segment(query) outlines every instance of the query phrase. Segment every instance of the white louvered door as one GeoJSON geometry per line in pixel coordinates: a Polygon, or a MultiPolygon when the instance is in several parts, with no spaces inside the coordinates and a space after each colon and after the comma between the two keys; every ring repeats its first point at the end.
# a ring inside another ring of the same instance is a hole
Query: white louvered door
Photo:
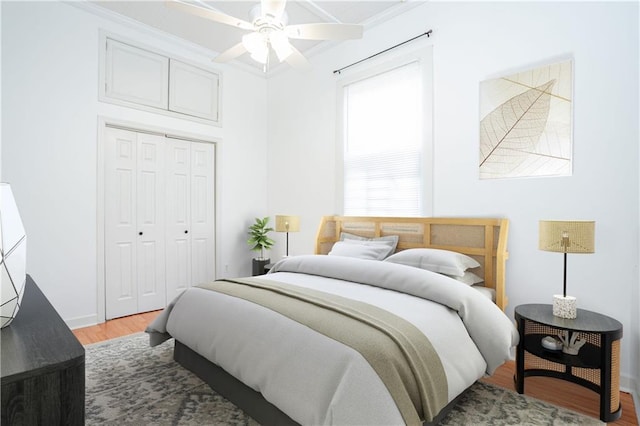
{"type": "Polygon", "coordinates": [[[201,282],[212,281],[215,277],[214,228],[214,175],[215,153],[213,144],[185,141],[144,133],[107,127],[105,131],[105,287],[106,319],[114,318],[163,308],[184,289],[201,282]]]}

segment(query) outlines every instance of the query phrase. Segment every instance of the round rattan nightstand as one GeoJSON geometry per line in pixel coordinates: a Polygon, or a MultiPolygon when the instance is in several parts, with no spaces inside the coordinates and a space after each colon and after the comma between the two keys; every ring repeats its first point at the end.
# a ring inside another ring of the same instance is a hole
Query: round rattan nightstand
{"type": "Polygon", "coordinates": [[[517,347],[515,383],[518,393],[524,393],[524,378],[531,376],[544,376],[553,377],[569,381],[591,389],[600,395],[600,420],[607,422],[615,420],[621,416],[620,395],[620,341],[622,337],[622,323],[607,316],[579,308],[576,319],[566,319],[554,316],[552,312],[552,305],[542,304],[528,304],[515,307],[515,317],[520,335],[520,341],[517,347]],[[577,332],[586,342],[579,350],[578,355],[570,355],[562,352],[545,349],[540,342],[544,337],[562,335],[566,330],[571,334],[577,332]]]}

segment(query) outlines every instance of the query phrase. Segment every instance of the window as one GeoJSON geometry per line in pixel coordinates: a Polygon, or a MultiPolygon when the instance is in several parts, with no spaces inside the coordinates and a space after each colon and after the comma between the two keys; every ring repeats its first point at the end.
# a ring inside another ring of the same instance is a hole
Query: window
{"type": "Polygon", "coordinates": [[[428,164],[425,133],[430,132],[430,116],[425,112],[424,68],[419,60],[413,60],[343,85],[342,136],[343,174],[342,185],[343,211],[344,215],[367,216],[424,216],[431,206],[427,204],[429,192],[424,178],[431,175],[428,164]]]}

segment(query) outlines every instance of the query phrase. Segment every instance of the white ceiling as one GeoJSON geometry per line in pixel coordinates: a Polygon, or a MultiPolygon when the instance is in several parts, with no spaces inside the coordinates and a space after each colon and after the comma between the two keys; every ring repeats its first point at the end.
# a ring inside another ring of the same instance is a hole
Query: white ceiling
{"type": "MultiPolygon", "coordinates": [[[[240,42],[242,37],[247,31],[223,24],[218,23],[167,7],[164,1],[102,1],[90,0],[93,4],[194,43],[212,51],[220,53],[240,42]]],[[[362,24],[366,29],[407,10],[422,1],[392,0],[289,0],[286,5],[286,11],[289,17],[289,24],[322,23],[337,23],[362,24]]],[[[209,7],[215,10],[250,22],[249,11],[258,1],[233,0],[221,1],[204,1],[194,0],[193,4],[209,7]]],[[[308,58],[323,45],[337,42],[325,42],[302,40],[291,40],[291,44],[299,50],[308,58]]],[[[247,53],[235,60],[262,69],[262,65],[252,61],[247,53]]]]}

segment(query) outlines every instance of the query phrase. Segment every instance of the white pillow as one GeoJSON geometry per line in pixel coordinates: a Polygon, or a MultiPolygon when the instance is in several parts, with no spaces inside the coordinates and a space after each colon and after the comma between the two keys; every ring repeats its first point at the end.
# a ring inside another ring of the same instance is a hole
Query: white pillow
{"type": "Polygon", "coordinates": [[[374,241],[364,241],[346,240],[344,241],[339,241],[334,244],[328,255],[338,256],[353,257],[364,259],[382,260],[389,255],[392,249],[388,244],[374,241]]]}
{"type": "Polygon", "coordinates": [[[495,303],[496,299],[496,293],[495,289],[491,288],[489,288],[479,285],[473,285],[470,287],[478,291],[482,294],[484,295],[495,303]]]}
{"type": "Polygon", "coordinates": [[[386,244],[391,247],[390,254],[394,253],[398,244],[399,236],[395,235],[383,236],[382,237],[370,238],[360,236],[344,232],[341,232],[340,237],[340,241],[364,241],[377,242],[381,243],[386,244]]]}
{"type": "Polygon", "coordinates": [[[456,277],[463,277],[466,270],[470,268],[480,267],[480,265],[476,260],[466,255],[456,252],[446,250],[422,248],[404,250],[390,256],[384,260],[389,262],[402,264],[432,271],[456,277]]]}
{"type": "Polygon", "coordinates": [[[464,276],[456,276],[446,275],[456,280],[468,285],[473,285],[484,282],[484,279],[477,275],[472,272],[466,271],[465,271],[463,275],[464,276]]]}

